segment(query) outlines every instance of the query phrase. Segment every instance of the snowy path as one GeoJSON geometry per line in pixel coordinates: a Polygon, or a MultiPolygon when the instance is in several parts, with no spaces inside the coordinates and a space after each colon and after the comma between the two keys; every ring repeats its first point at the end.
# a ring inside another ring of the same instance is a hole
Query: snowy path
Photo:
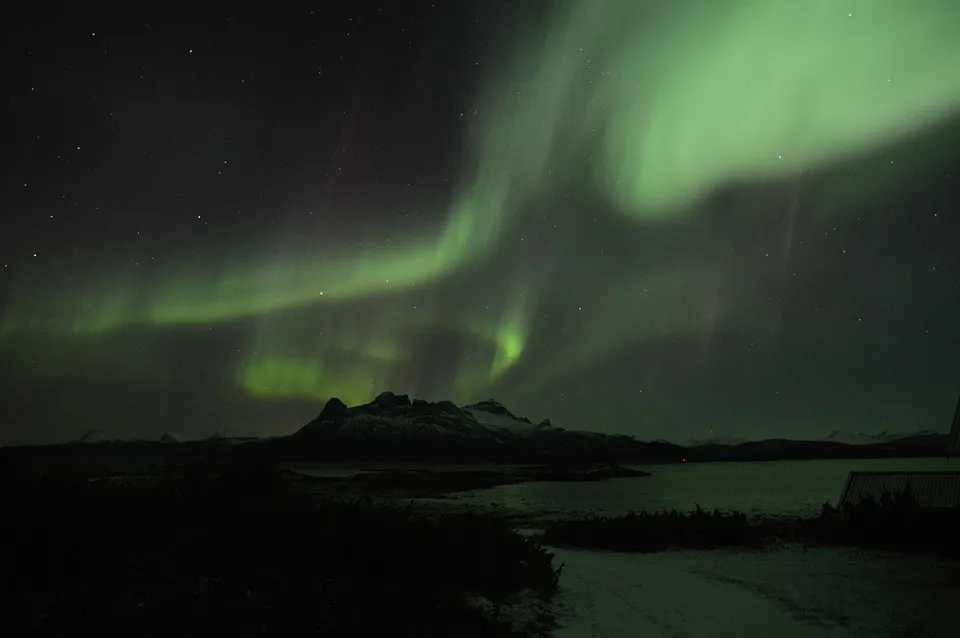
{"type": "Polygon", "coordinates": [[[618,637],[671,638],[712,636],[787,638],[917,636],[954,636],[959,618],[955,602],[960,586],[960,563],[937,563],[925,558],[889,556],[844,550],[790,548],[756,552],[704,552],[682,551],[645,555],[555,549],[556,561],[567,563],[561,578],[561,628],[554,632],[555,638],[618,637]]]}

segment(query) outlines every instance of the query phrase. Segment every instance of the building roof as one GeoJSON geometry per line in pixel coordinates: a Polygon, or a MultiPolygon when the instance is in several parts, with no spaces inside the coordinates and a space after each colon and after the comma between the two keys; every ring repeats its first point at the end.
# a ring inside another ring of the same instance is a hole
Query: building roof
{"type": "Polygon", "coordinates": [[[958,399],[950,434],[948,438],[947,449],[947,455],[949,456],[960,453],[960,399],[958,399]]]}
{"type": "Polygon", "coordinates": [[[960,508],[960,471],[902,472],[873,472],[851,471],[841,494],[838,505],[855,504],[864,499],[878,499],[885,491],[895,495],[909,489],[914,500],[922,507],[945,508],[960,508]]]}

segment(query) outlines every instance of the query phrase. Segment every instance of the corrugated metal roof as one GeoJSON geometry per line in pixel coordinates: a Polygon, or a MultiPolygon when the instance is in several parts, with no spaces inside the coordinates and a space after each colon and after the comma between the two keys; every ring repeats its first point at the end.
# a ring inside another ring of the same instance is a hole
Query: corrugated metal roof
{"type": "Polygon", "coordinates": [[[948,439],[947,450],[947,456],[960,453],[960,399],[958,399],[958,403],[955,412],[950,434],[948,439]]]}
{"type": "Polygon", "coordinates": [[[909,486],[912,496],[920,506],[939,508],[960,508],[960,472],[869,472],[851,471],[839,499],[839,506],[849,503],[854,504],[865,498],[877,499],[886,491],[895,494],[901,493],[909,486]]]}

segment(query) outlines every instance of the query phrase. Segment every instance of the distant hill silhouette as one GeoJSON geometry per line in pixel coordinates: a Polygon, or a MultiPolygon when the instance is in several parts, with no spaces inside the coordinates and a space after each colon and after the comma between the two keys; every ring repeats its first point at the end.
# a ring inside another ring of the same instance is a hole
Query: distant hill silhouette
{"type": "Polygon", "coordinates": [[[78,442],[83,443],[97,443],[116,442],[122,440],[120,439],[109,435],[102,430],[98,429],[90,429],[79,438],[78,442]]]}
{"type": "MultiPolygon", "coordinates": [[[[854,458],[930,457],[945,456],[948,435],[925,432],[909,435],[861,435],[855,438],[863,443],[849,443],[842,434],[831,435],[824,440],[803,441],[775,439],[757,441],[709,440],[681,445],[666,441],[640,441],[631,436],[572,430],[552,426],[548,419],[534,425],[530,419],[516,415],[493,398],[460,407],[449,401],[430,402],[384,391],[369,403],[351,407],[336,398],[329,399],[317,417],[289,435],[265,439],[217,436],[206,440],[181,442],[169,432],[154,440],[120,441],[99,430],[90,430],[78,442],[99,444],[82,448],[105,459],[125,460],[150,458],[157,454],[192,455],[225,448],[257,449],[280,461],[320,462],[461,463],[626,463],[645,464],[718,461],[854,458]]],[[[77,446],[32,446],[37,454],[69,457],[77,446]]]]}

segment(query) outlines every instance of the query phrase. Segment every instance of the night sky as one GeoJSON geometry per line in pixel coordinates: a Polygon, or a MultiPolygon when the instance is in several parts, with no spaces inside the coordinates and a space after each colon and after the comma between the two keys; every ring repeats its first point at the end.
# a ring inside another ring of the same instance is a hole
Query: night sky
{"type": "Polygon", "coordinates": [[[125,16],[36,7],[3,20],[5,105],[0,188],[0,444],[74,440],[93,427],[120,437],[287,434],[314,416],[331,395],[356,405],[385,390],[462,403],[495,397],[516,413],[571,429],[629,433],[643,439],[818,437],[834,432],[947,431],[960,387],[960,4],[954,0],[727,0],[721,3],[623,0],[446,2],[352,0],[282,12],[269,2],[246,14],[199,8],[125,16]]]}

